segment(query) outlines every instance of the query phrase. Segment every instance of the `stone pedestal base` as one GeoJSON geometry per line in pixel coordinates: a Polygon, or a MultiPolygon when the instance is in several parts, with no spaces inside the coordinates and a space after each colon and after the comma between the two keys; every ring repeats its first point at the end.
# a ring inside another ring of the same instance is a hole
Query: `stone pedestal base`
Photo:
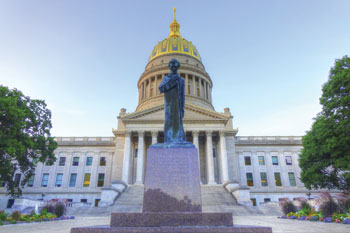
{"type": "Polygon", "coordinates": [[[171,227],[183,226],[181,227],[194,226],[233,226],[232,213],[198,213],[192,212],[184,213],[164,212],[162,213],[111,213],[111,219],[110,226],[113,227],[171,227]]]}
{"type": "Polygon", "coordinates": [[[202,226],[180,227],[119,227],[99,226],[89,227],[73,228],[70,233],[272,233],[272,229],[270,227],[248,226],[242,226],[236,225],[229,227],[202,226]]]}

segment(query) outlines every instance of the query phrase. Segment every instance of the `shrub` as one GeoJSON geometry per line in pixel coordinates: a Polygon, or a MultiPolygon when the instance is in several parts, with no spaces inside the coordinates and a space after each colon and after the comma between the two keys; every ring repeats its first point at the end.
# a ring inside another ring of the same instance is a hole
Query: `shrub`
{"type": "Polygon", "coordinates": [[[47,213],[48,211],[46,207],[42,208],[42,209],[40,213],[42,215],[48,214],[47,213]]]}
{"type": "Polygon", "coordinates": [[[0,219],[0,226],[4,225],[4,224],[0,219]]]}
{"type": "Polygon", "coordinates": [[[295,206],[292,201],[286,200],[282,200],[280,204],[282,212],[285,214],[287,214],[291,212],[295,212],[296,210],[295,206]]]}
{"type": "Polygon", "coordinates": [[[337,199],[339,210],[341,213],[345,213],[349,212],[350,214],[350,193],[341,193],[337,198],[337,199]]]}
{"type": "Polygon", "coordinates": [[[307,210],[311,211],[312,207],[311,206],[306,199],[301,199],[300,202],[300,206],[301,210],[307,211],[307,210]]]}
{"type": "Polygon", "coordinates": [[[338,206],[337,204],[332,197],[328,192],[324,192],[320,194],[321,198],[321,201],[320,210],[322,213],[324,217],[330,217],[338,210],[338,206]]]}
{"type": "Polygon", "coordinates": [[[21,219],[21,212],[19,211],[15,211],[13,212],[12,212],[10,216],[13,220],[18,221],[22,220],[21,219]]]}
{"type": "Polygon", "coordinates": [[[66,212],[66,207],[64,203],[62,202],[57,202],[55,206],[54,213],[58,216],[56,217],[60,217],[63,216],[66,212]]]}
{"type": "Polygon", "coordinates": [[[0,221],[6,221],[6,220],[8,216],[8,215],[5,211],[1,210],[0,213],[0,221]]]}
{"type": "Polygon", "coordinates": [[[7,221],[12,224],[16,224],[18,222],[14,219],[11,219],[7,221]]]}
{"type": "MultiPolygon", "coordinates": [[[[45,215],[47,212],[54,213],[55,208],[55,204],[53,203],[46,203],[43,208],[44,209],[46,209],[46,212],[45,215]]],[[[44,214],[43,212],[42,214],[44,214]]]]}

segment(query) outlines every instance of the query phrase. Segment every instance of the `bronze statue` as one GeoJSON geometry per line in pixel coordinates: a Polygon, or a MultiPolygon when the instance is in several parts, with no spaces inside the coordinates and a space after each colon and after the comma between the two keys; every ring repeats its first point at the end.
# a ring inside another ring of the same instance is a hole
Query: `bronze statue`
{"type": "Polygon", "coordinates": [[[180,66],[180,64],[176,59],[172,59],[169,63],[170,73],[162,79],[162,81],[159,87],[160,92],[164,94],[164,109],[165,113],[164,132],[164,142],[163,146],[193,146],[193,144],[186,141],[186,137],[183,126],[182,120],[184,116],[185,98],[185,84],[183,78],[181,78],[177,72],[180,66]]]}

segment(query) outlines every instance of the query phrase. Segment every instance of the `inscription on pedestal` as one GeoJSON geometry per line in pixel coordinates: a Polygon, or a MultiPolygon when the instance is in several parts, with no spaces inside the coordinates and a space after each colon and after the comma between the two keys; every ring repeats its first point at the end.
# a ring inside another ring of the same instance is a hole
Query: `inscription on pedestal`
{"type": "Polygon", "coordinates": [[[147,155],[147,159],[145,175],[145,188],[143,208],[143,212],[201,212],[201,198],[198,153],[196,148],[149,148],[147,155]]]}

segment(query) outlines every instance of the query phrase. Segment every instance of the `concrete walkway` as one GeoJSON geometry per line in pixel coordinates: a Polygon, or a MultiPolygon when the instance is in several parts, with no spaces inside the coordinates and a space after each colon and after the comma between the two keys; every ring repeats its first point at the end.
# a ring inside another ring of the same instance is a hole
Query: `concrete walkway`
{"type": "MultiPolygon", "coordinates": [[[[234,224],[245,225],[251,225],[268,226],[272,227],[274,233],[287,233],[291,232],[302,233],[343,233],[350,232],[350,225],[338,224],[332,223],[332,224],[320,222],[303,221],[283,219],[277,219],[277,217],[269,216],[234,216],[234,224]]],[[[49,222],[22,224],[0,226],[0,233],[69,233],[71,228],[74,227],[98,225],[109,225],[110,217],[79,217],[74,220],[69,220],[49,222]]]]}

